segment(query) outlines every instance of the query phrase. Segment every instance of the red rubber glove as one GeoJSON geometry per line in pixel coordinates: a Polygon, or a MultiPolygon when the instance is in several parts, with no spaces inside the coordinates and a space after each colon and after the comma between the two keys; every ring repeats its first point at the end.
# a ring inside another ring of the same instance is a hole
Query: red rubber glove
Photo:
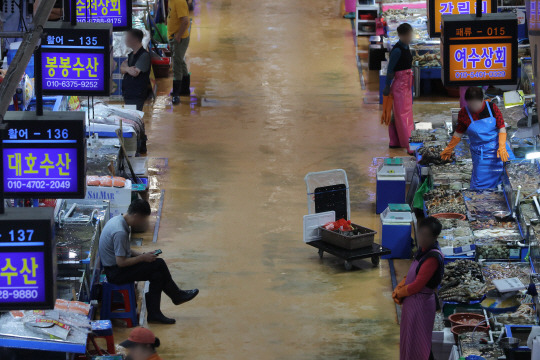
{"type": "Polygon", "coordinates": [[[462,139],[456,136],[453,136],[450,142],[446,148],[441,152],[441,159],[445,160],[449,160],[451,158],[454,148],[458,145],[461,140],[462,139]]]}
{"type": "Polygon", "coordinates": [[[501,133],[500,131],[498,139],[499,143],[499,147],[497,151],[497,157],[501,159],[503,162],[507,162],[509,158],[508,151],[507,153],[506,147],[507,133],[501,133]]]}

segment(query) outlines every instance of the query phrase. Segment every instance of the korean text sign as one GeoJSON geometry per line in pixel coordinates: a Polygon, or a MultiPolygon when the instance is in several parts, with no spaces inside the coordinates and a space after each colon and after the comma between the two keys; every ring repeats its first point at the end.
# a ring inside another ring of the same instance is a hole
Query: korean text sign
{"type": "Polygon", "coordinates": [[[501,13],[499,14],[487,14],[479,18],[473,15],[456,15],[443,17],[443,33],[441,45],[443,64],[443,81],[445,85],[465,85],[514,84],[517,80],[517,19],[514,13],[501,13]]]}
{"type": "Polygon", "coordinates": [[[39,49],[40,59],[41,84],[44,94],[55,95],[86,95],[109,96],[111,87],[111,42],[112,26],[107,24],[79,24],[73,27],[65,23],[47,23],[45,30],[46,35],[39,49]]]}
{"type": "MultiPolygon", "coordinates": [[[[77,23],[102,23],[113,24],[113,31],[123,31],[131,28],[132,20],[132,0],[76,0],[75,7],[76,7],[75,12],[77,23]]],[[[67,6],[71,6],[71,2],[69,2],[67,6]]]]}
{"type": "MultiPolygon", "coordinates": [[[[445,15],[472,14],[476,14],[476,0],[428,0],[428,29],[431,37],[440,37],[441,35],[442,16],[445,15]]],[[[482,13],[493,13],[497,12],[497,0],[482,0],[482,13]]]]}
{"type": "Polygon", "coordinates": [[[85,153],[84,114],[79,112],[54,112],[54,119],[49,118],[37,120],[14,120],[13,116],[17,116],[19,112],[7,112],[6,119],[9,129],[4,133],[2,155],[3,190],[5,197],[58,198],[84,198],[85,190],[85,153]],[[66,120],[57,120],[63,116],[66,120]]]}
{"type": "Polygon", "coordinates": [[[0,310],[44,309],[53,308],[56,296],[56,263],[55,244],[53,234],[53,208],[7,208],[5,214],[0,215],[0,310]]]}

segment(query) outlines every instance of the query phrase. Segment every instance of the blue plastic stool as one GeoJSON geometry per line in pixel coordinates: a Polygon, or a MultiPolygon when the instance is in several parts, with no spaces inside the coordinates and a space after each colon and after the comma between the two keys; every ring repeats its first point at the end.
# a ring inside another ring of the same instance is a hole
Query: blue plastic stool
{"type": "Polygon", "coordinates": [[[100,320],[121,319],[126,321],[128,327],[133,327],[138,326],[137,309],[135,290],[135,284],[133,283],[119,285],[110,283],[105,280],[102,284],[102,293],[103,295],[100,320]],[[121,298],[120,302],[115,301],[116,297],[121,298]]]}

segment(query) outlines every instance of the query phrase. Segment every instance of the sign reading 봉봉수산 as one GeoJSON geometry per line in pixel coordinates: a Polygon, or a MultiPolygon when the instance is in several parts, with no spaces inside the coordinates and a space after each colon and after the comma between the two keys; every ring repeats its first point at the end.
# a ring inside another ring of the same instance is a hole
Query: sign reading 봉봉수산
{"type": "MultiPolygon", "coordinates": [[[[428,0],[427,4],[428,22],[428,31],[431,38],[440,37],[441,35],[442,15],[476,14],[476,0],[428,0]]],[[[482,13],[493,13],[497,12],[497,0],[482,0],[482,13]]]]}
{"type": "Polygon", "coordinates": [[[111,54],[112,28],[110,24],[79,24],[73,27],[67,23],[54,23],[48,22],[44,30],[46,35],[41,44],[39,51],[40,56],[41,82],[43,94],[50,95],[109,96],[111,87],[111,54]]]}
{"type": "Polygon", "coordinates": [[[5,198],[84,198],[85,192],[86,162],[84,120],[84,112],[53,112],[37,118],[35,114],[27,112],[7,112],[5,118],[8,128],[4,133],[2,155],[3,189],[5,198]]]}
{"type": "Polygon", "coordinates": [[[56,298],[56,253],[53,232],[53,208],[6,208],[5,214],[0,215],[0,311],[11,310],[38,309],[53,309],[56,298]]]}
{"type": "MultiPolygon", "coordinates": [[[[130,29],[132,24],[132,0],[76,0],[75,8],[76,6],[75,15],[78,23],[105,23],[113,25],[113,31],[122,31],[130,29]]],[[[70,15],[69,7],[71,6],[71,2],[67,1],[66,4],[68,8],[65,13],[70,15]]]]}
{"type": "Polygon", "coordinates": [[[515,84],[517,80],[517,19],[514,13],[502,13],[500,14],[486,14],[479,18],[474,15],[461,15],[443,16],[443,23],[441,43],[442,75],[444,85],[493,85],[515,84]]]}

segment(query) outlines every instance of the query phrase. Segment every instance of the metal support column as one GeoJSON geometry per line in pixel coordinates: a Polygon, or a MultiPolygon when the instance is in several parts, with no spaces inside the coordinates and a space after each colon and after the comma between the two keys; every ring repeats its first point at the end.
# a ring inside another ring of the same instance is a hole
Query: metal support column
{"type": "MultiPolygon", "coordinates": [[[[2,123],[6,112],[11,102],[12,98],[30,60],[36,46],[38,46],[43,30],[45,24],[54,6],[55,0],[41,0],[33,20],[34,26],[33,30],[24,34],[22,42],[11,64],[8,68],[4,81],[0,85],[0,123],[2,123]]],[[[40,61],[38,58],[34,61],[40,61]]]]}

